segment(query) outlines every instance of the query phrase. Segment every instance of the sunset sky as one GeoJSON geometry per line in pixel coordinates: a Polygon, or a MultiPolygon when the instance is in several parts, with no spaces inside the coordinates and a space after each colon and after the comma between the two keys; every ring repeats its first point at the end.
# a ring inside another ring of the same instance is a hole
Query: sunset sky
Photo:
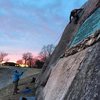
{"type": "Polygon", "coordinates": [[[15,61],[19,59],[21,59],[22,54],[26,52],[31,52],[34,54],[32,55],[37,55],[40,51],[44,44],[45,45],[52,44],[56,45],[58,42],[61,36],[63,31],[69,20],[69,16],[72,9],[81,7],[87,0],[0,0],[0,52],[6,52],[9,54],[8,57],[10,60],[11,61],[15,61]]]}

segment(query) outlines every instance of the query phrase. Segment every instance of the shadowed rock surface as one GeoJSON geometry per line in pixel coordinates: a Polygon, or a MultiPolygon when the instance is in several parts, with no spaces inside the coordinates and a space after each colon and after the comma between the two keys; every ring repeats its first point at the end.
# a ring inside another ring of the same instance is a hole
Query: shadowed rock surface
{"type": "Polygon", "coordinates": [[[86,38],[80,43],[74,47],[70,48],[69,46],[71,42],[71,41],[74,37],[76,32],[77,32],[80,27],[89,16],[98,8],[100,9],[100,0],[88,0],[88,2],[82,6],[84,8],[84,12],[80,19],[78,24],[76,25],[72,23],[67,25],[64,31],[60,41],[54,51],[49,61],[49,63],[47,63],[47,68],[43,68],[46,70],[43,70],[36,82],[37,91],[36,92],[37,100],[100,100],[100,30],[96,30],[98,31],[98,36],[95,31],[95,33],[92,34],[94,35],[86,38]]]}
{"type": "Polygon", "coordinates": [[[76,55],[68,56],[70,57],[60,59],[57,64],[56,64],[52,70],[50,77],[44,89],[43,88],[44,96],[44,100],[95,100],[94,98],[98,98],[99,99],[95,99],[98,100],[100,99],[99,97],[100,87],[99,88],[100,80],[100,46],[100,42],[93,46],[86,49],[80,52],[75,54],[76,55]]]}
{"type": "Polygon", "coordinates": [[[99,0],[87,0],[89,1],[85,3],[82,8],[84,8],[84,13],[81,17],[78,24],[77,25],[72,22],[72,23],[67,25],[60,40],[53,53],[49,64],[50,65],[56,62],[57,60],[60,56],[60,55],[64,53],[67,48],[69,48],[69,44],[73,37],[77,31],[78,29],[82,24],[94,11],[97,7],[98,2],[100,2],[99,0]]]}
{"type": "Polygon", "coordinates": [[[73,81],[70,87],[68,92],[64,98],[64,100],[100,100],[100,42],[98,43],[93,46],[89,48],[88,49],[86,54],[78,69],[79,71],[76,75],[76,76],[73,81]]]}

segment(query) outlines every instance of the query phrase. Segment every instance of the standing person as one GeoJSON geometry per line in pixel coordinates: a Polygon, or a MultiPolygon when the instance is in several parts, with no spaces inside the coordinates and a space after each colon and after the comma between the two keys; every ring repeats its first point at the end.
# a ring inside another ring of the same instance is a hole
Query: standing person
{"type": "Polygon", "coordinates": [[[24,72],[20,73],[16,70],[15,70],[13,74],[12,80],[13,78],[14,89],[13,94],[17,94],[18,92],[18,84],[19,80],[23,73],[24,72]]]}
{"type": "Polygon", "coordinates": [[[81,10],[82,12],[83,8],[79,9],[75,9],[71,11],[70,18],[70,24],[72,20],[72,16],[74,19],[74,23],[77,24],[79,19],[79,14],[81,10]]]}

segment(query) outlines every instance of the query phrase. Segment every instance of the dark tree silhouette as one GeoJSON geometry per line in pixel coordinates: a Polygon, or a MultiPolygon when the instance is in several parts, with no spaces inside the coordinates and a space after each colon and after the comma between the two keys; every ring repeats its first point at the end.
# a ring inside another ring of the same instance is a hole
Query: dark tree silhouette
{"type": "Polygon", "coordinates": [[[23,57],[23,60],[25,61],[24,65],[25,63],[25,67],[27,63],[31,68],[32,60],[33,58],[32,53],[28,52],[26,53],[24,53],[22,59],[23,57]]]}
{"type": "Polygon", "coordinates": [[[36,67],[38,68],[42,68],[44,64],[44,62],[40,60],[37,60],[35,63],[36,67]]]}
{"type": "Polygon", "coordinates": [[[44,46],[43,47],[39,55],[43,58],[42,59],[46,60],[47,59],[51,56],[53,51],[54,51],[54,47],[55,48],[53,44],[48,44],[50,45],[44,46]]]}
{"type": "Polygon", "coordinates": [[[6,61],[5,57],[9,54],[2,52],[0,54],[0,63],[2,63],[5,59],[6,61]]]}

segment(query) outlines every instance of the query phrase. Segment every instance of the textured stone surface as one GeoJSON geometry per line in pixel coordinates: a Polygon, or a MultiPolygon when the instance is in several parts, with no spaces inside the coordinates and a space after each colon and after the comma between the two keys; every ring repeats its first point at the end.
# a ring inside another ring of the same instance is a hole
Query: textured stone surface
{"type": "Polygon", "coordinates": [[[72,55],[83,50],[84,49],[91,46],[97,42],[100,41],[100,30],[97,31],[92,35],[88,37],[81,42],[77,45],[66,50],[65,53],[66,54],[64,54],[59,58],[63,58],[64,56],[67,57],[72,55]]]}
{"type": "Polygon", "coordinates": [[[62,99],[68,90],[68,89],[72,82],[77,72],[77,70],[80,64],[85,56],[86,50],[80,53],[78,53],[72,56],[65,58],[60,59],[57,64],[53,67],[50,77],[43,91],[44,91],[45,98],[43,99],[46,100],[62,100],[62,99]]]}
{"type": "Polygon", "coordinates": [[[100,100],[100,42],[98,43],[92,47],[90,47],[84,59],[79,67],[79,71],[76,75],[76,76],[69,89],[68,93],[66,93],[66,95],[64,99],[65,100],[100,100]]]}
{"type": "MultiPolygon", "coordinates": [[[[69,45],[72,39],[76,32],[82,24],[96,9],[100,3],[100,0],[90,0],[83,6],[84,8],[84,13],[82,17],[80,19],[78,24],[76,25],[72,24],[74,23],[68,24],[64,31],[60,41],[55,49],[47,67],[40,75],[36,82],[37,86],[37,90],[36,94],[37,96],[37,100],[100,100],[99,94],[100,92],[100,71],[99,73],[100,67],[100,42],[94,43],[91,47],[89,44],[89,47],[79,52],[77,52],[67,57],[59,59],[61,58],[59,58],[68,48],[69,50],[69,45]]],[[[88,44],[92,42],[90,41],[89,41],[88,44]]]]}
{"type": "Polygon", "coordinates": [[[76,55],[68,56],[70,57],[60,59],[57,63],[52,69],[51,75],[50,76],[45,87],[41,89],[42,93],[41,91],[42,94],[38,95],[42,97],[37,99],[39,100],[100,100],[100,66],[100,41],[92,46],[80,52],[75,54],[76,55]]]}
{"type": "Polygon", "coordinates": [[[50,65],[56,62],[57,60],[61,55],[62,54],[66,51],[64,50],[69,47],[69,44],[75,34],[84,21],[94,12],[97,7],[100,7],[96,5],[99,4],[100,0],[87,0],[89,1],[85,4],[84,4],[82,8],[84,8],[84,13],[80,19],[78,24],[77,25],[73,24],[73,21],[72,23],[67,25],[65,29],[59,42],[57,46],[54,51],[49,64],[50,65]]]}
{"type": "Polygon", "coordinates": [[[85,21],[80,27],[79,30],[74,34],[76,34],[72,41],[71,46],[71,47],[77,45],[78,44],[83,40],[89,36],[95,33],[95,31],[96,31],[100,29],[100,8],[99,8],[95,10],[93,14],[90,14],[92,15],[88,17],[85,21]]]}

